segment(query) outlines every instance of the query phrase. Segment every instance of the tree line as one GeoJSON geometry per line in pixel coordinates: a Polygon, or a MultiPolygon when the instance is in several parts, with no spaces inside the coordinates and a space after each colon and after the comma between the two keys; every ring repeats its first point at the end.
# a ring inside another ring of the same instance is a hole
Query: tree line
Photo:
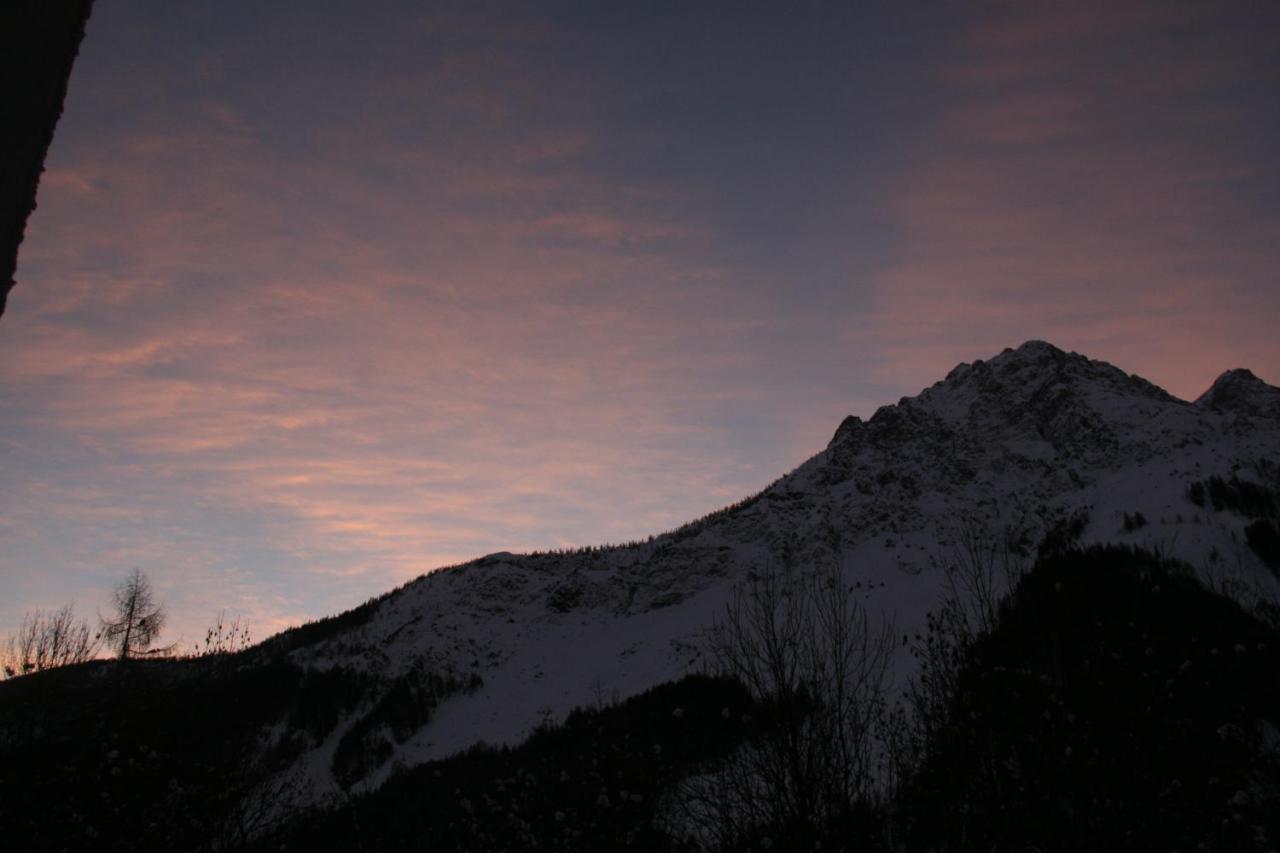
{"type": "MultiPolygon", "coordinates": [[[[98,659],[105,653],[121,662],[140,657],[166,656],[174,653],[177,644],[157,645],[168,616],[166,606],[160,601],[148,576],[138,568],[113,587],[109,613],[97,614],[96,629],[89,618],[77,616],[71,603],[51,611],[34,611],[27,613],[17,630],[0,642],[0,671],[6,679],[98,659]]],[[[199,656],[224,653],[246,648],[250,643],[248,628],[237,619],[229,623],[221,612],[215,624],[209,628],[203,642],[196,644],[192,654],[199,656]]]]}

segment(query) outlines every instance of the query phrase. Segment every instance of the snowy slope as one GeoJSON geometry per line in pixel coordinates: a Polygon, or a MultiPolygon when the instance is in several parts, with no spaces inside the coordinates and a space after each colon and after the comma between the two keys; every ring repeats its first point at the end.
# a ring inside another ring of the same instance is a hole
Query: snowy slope
{"type": "MultiPolygon", "coordinates": [[[[366,623],[292,653],[307,667],[358,666],[392,677],[418,664],[465,679],[478,673],[484,686],[446,700],[432,719],[357,787],[376,787],[394,767],[446,756],[476,743],[518,743],[539,723],[559,721],[574,707],[618,700],[701,667],[704,631],[719,614],[733,584],[755,567],[789,560],[802,567],[838,564],[871,608],[891,614],[902,633],[914,633],[938,598],[940,571],[960,520],[976,517],[992,529],[1020,523],[1036,542],[1055,521],[1083,508],[1090,514],[1083,542],[1130,542],[1160,549],[1219,579],[1273,587],[1276,580],[1244,544],[1244,518],[1197,508],[1185,497],[1188,483],[1215,475],[1267,480],[1280,470],[1280,392],[1242,370],[1227,372],[1195,404],[1179,400],[1141,378],[1038,341],[983,361],[962,365],[920,395],[880,409],[869,421],[846,418],[827,448],[753,498],[668,534],[632,546],[543,555],[496,554],[422,577],[382,600],[366,623]],[[1122,528],[1123,514],[1140,512],[1148,523],[1129,533],[1122,528]]],[[[325,743],[301,758],[318,797],[339,790],[327,767],[342,726],[325,743]]],[[[898,659],[898,684],[910,675],[911,658],[903,652],[898,659]]]]}

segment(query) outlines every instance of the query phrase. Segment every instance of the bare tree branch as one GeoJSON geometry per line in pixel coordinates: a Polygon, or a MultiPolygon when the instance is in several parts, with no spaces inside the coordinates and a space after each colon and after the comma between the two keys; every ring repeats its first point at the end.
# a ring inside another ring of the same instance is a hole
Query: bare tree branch
{"type": "Polygon", "coordinates": [[[877,723],[884,717],[884,698],[895,631],[887,620],[876,630],[837,566],[806,575],[789,568],[767,568],[736,588],[712,636],[712,651],[722,671],[745,684],[756,698],[761,717],[758,734],[719,767],[684,782],[675,795],[680,822],[704,844],[728,849],[771,827],[816,838],[829,828],[847,825],[851,815],[876,795],[877,723]]]}
{"type": "Polygon", "coordinates": [[[96,656],[101,644],[101,635],[92,631],[87,621],[75,618],[73,605],[69,604],[55,611],[28,613],[16,633],[7,638],[0,650],[0,666],[7,677],[50,669],[89,660],[96,656]]]}

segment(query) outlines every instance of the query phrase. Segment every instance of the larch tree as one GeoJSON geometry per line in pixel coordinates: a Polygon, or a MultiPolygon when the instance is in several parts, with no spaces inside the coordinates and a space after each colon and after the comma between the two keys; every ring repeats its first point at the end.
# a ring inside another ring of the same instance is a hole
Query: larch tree
{"type": "Polygon", "coordinates": [[[149,652],[156,652],[150,648],[160,634],[166,621],[166,614],[163,604],[156,601],[155,594],[148,577],[140,569],[135,569],[126,579],[116,586],[113,592],[113,618],[102,618],[102,634],[108,647],[115,649],[121,661],[149,652]]]}

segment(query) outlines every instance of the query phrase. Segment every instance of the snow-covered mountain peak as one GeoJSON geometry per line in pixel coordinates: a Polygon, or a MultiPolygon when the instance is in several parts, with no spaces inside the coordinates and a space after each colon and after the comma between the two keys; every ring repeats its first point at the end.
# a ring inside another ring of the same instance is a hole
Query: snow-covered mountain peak
{"type": "MultiPolygon", "coordinates": [[[[1032,545],[1073,518],[1081,542],[1118,542],[1156,547],[1206,572],[1230,569],[1255,584],[1276,581],[1245,544],[1245,519],[1205,508],[1188,497],[1190,486],[1216,476],[1271,483],[1280,467],[1280,392],[1243,370],[1226,373],[1196,405],[1179,400],[1140,377],[1038,340],[956,368],[940,382],[868,418],[846,417],[828,447],[754,496],[662,535],[623,545],[530,554],[498,553],[418,578],[294,648],[293,659],[310,668],[346,667],[404,680],[422,669],[472,687],[443,701],[428,724],[386,746],[391,757],[358,784],[376,787],[394,766],[443,757],[480,741],[515,744],[541,723],[563,719],[573,707],[628,696],[706,665],[705,635],[735,585],[763,567],[785,565],[808,569],[837,566],[870,609],[890,615],[905,634],[920,630],[938,595],[941,563],[949,559],[966,523],[1002,535],[1012,529],[1032,545]]],[[[341,731],[300,758],[314,769],[317,797],[339,790],[328,768],[341,731]]],[[[902,684],[913,666],[905,650],[894,671],[902,684]]]]}
{"type": "Polygon", "coordinates": [[[867,425],[856,418],[845,419],[829,447],[865,436],[864,426],[895,424],[895,434],[910,423],[915,430],[946,434],[961,432],[1011,446],[1032,449],[1032,456],[1096,456],[1127,445],[1126,435],[1143,432],[1154,419],[1177,417],[1187,405],[1141,377],[1130,375],[1109,364],[1060,349],[1044,341],[1030,341],[1015,349],[1007,349],[991,359],[959,364],[945,378],[916,396],[880,409],[867,425]]]}
{"type": "Polygon", "coordinates": [[[1007,349],[990,360],[958,365],[947,377],[916,398],[941,415],[975,416],[971,402],[980,401],[984,405],[999,401],[1001,411],[1015,413],[1029,408],[1042,409],[1047,404],[1058,405],[1064,393],[1086,404],[1101,404],[1106,398],[1129,397],[1174,403],[1175,398],[1141,377],[1130,375],[1105,362],[1093,360],[1077,353],[1069,353],[1042,341],[1030,341],[1015,349],[1007,349]],[[955,403],[970,403],[967,407],[955,403]]]}
{"type": "Polygon", "coordinates": [[[1206,408],[1246,415],[1270,417],[1280,417],[1280,389],[1266,383],[1247,369],[1237,368],[1225,372],[1218,377],[1210,388],[1195,401],[1195,405],[1206,408]]]}

